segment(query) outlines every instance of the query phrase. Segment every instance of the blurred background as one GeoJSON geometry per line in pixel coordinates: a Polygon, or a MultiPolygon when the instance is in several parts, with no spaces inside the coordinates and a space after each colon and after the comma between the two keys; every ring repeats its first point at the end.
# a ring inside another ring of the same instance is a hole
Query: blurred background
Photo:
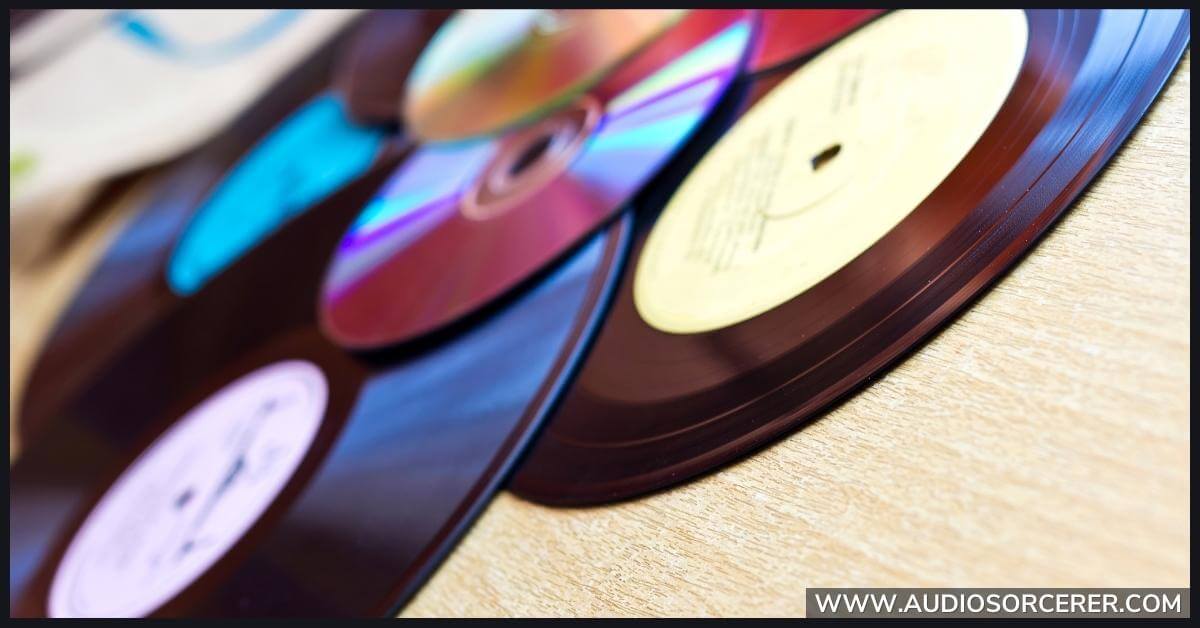
{"type": "MultiPolygon", "coordinates": [[[[314,67],[307,73],[320,75],[338,50],[317,54],[351,29],[362,12],[351,10],[270,10],[10,10],[10,391],[10,416],[15,416],[26,371],[63,308],[124,225],[162,191],[158,187],[183,160],[221,134],[238,134],[230,125],[284,77],[307,62],[314,67]]],[[[418,51],[423,42],[414,38],[408,45],[418,51]]],[[[10,429],[14,448],[18,439],[10,429]]]]}

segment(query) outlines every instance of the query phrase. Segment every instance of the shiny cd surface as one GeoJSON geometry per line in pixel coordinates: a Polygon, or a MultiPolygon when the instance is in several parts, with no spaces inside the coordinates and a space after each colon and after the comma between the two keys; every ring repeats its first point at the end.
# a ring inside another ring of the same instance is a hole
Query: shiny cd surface
{"type": "Polygon", "coordinates": [[[611,70],[684,16],[683,10],[607,9],[509,9],[505,10],[462,10],[451,17],[426,48],[409,77],[402,112],[416,136],[429,141],[457,140],[491,134],[532,119],[568,102],[601,80],[611,70]]]}
{"type": "Polygon", "coordinates": [[[753,13],[746,11],[693,11],[589,91],[540,121],[495,139],[423,146],[417,149],[347,230],[327,271],[320,301],[321,325],[330,338],[349,349],[376,349],[410,340],[450,324],[498,298],[546,266],[619,211],[689,138],[734,80],[752,35],[753,13]]]}
{"type": "Polygon", "coordinates": [[[678,483],[739,458],[798,428],[917,346],[1016,262],[1080,193],[1123,142],[1162,87],[1190,39],[1190,14],[1179,10],[904,11],[881,16],[801,65],[758,74],[735,86],[704,131],[659,181],[659,193],[642,200],[631,253],[608,315],[574,384],[509,485],[523,497],[555,504],[596,503],[626,498],[678,483]]]}

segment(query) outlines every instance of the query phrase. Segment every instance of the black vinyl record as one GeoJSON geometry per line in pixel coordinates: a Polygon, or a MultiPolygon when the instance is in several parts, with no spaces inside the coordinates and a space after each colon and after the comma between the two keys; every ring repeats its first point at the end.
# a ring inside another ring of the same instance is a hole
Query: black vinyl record
{"type": "Polygon", "coordinates": [[[351,112],[388,95],[399,103],[402,82],[422,45],[444,17],[443,12],[407,11],[372,11],[308,57],[216,138],[170,167],[147,201],[107,248],[49,334],[32,369],[21,399],[18,423],[22,439],[33,438],[44,418],[58,410],[58,404],[97,375],[114,355],[230,265],[283,224],[366,171],[371,164],[406,151],[410,143],[395,119],[376,117],[362,126],[351,112]],[[380,38],[380,30],[391,30],[403,37],[403,46],[380,38]],[[365,67],[375,74],[390,73],[382,86],[363,75],[365,67]]]}
{"type": "Polygon", "coordinates": [[[799,68],[756,76],[739,85],[742,101],[728,104],[703,133],[712,151],[698,145],[675,165],[674,178],[641,203],[629,261],[596,342],[565,399],[511,481],[511,489],[523,497],[552,504],[592,504],[627,498],[679,483],[752,452],[798,428],[919,344],[1015,263],[1097,174],[1146,111],[1189,43],[1189,11],[1035,10],[996,16],[985,24],[978,13],[957,14],[974,22],[968,30],[935,21],[960,19],[950,12],[897,12],[879,18],[799,68]],[[899,192],[908,193],[922,166],[941,160],[948,169],[859,252],[838,249],[899,192]],[[772,242],[773,227],[797,216],[817,217],[839,228],[827,232],[816,222],[772,242]],[[779,297],[775,287],[807,274],[816,276],[811,286],[749,309],[754,297],[779,297]],[[760,275],[742,271],[770,246],[789,264],[760,264],[760,275]],[[996,91],[994,114],[970,113],[983,92],[996,91]],[[915,135],[895,150],[870,150],[890,134],[915,135]],[[835,253],[846,259],[822,277],[809,269],[835,253]],[[778,148],[780,142],[810,142],[799,156],[778,148]],[[941,36],[958,42],[958,56],[937,48],[941,36]],[[899,168],[912,175],[887,188],[882,182],[899,168]],[[979,118],[979,133],[962,144],[972,116],[979,118]],[[961,143],[964,157],[950,160],[945,146],[961,143]],[[950,71],[963,57],[979,57],[981,63],[950,71]],[[777,203],[798,205],[793,214],[771,213],[777,203]],[[889,76],[870,75],[874,68],[899,68],[889,76]],[[927,76],[956,76],[950,84],[926,80],[927,76]],[[871,202],[837,205],[856,194],[871,202]],[[938,124],[956,131],[937,138],[938,124]],[[994,38],[996,51],[979,50],[994,38]],[[843,212],[811,213],[833,207],[843,212]]]}
{"type": "Polygon", "coordinates": [[[60,406],[10,469],[10,603],[13,615],[355,616],[392,614],[412,595],[498,485],[564,386],[598,318],[627,244],[628,217],[606,228],[514,295],[461,325],[395,353],[356,356],[337,348],[317,331],[315,306],[322,269],[342,231],[397,166],[399,158],[387,158],[360,179],[286,225],[118,354],[105,373],[60,406]]]}

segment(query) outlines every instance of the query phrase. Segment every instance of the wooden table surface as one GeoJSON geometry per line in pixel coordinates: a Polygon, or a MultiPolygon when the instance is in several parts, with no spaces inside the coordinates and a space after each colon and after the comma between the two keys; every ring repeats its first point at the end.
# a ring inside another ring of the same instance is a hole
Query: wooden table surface
{"type": "MultiPolygon", "coordinates": [[[[549,509],[501,493],[402,615],[795,615],[804,613],[804,589],[823,586],[1189,586],[1190,302],[1190,54],[1130,141],[1079,201],[1026,259],[955,323],[874,384],[818,421],[758,454],[685,486],[639,500],[588,509],[549,509]]],[[[10,383],[17,392],[46,330],[126,214],[117,211],[95,224],[66,255],[31,272],[10,271],[10,383]]]]}

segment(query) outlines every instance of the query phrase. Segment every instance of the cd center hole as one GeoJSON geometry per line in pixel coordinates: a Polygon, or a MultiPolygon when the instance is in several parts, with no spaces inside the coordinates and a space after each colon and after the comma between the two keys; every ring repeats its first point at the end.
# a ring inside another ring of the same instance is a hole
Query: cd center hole
{"type": "Polygon", "coordinates": [[[824,166],[840,153],[841,148],[841,144],[833,144],[813,157],[811,160],[813,171],[817,171],[824,166]]]}
{"type": "Polygon", "coordinates": [[[553,139],[552,135],[544,135],[535,142],[527,146],[524,150],[513,163],[510,169],[510,175],[514,176],[518,175],[543,156],[550,146],[553,139]]]}

